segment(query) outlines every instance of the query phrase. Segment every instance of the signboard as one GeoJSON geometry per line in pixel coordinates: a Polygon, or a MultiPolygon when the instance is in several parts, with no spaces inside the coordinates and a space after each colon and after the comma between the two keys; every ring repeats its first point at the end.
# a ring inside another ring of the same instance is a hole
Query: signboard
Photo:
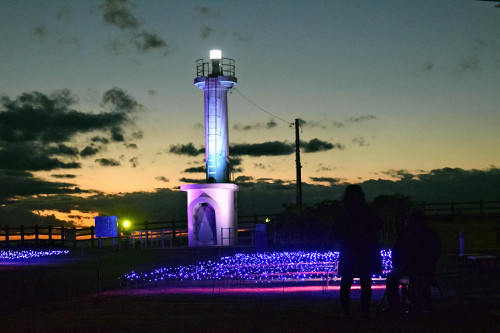
{"type": "Polygon", "coordinates": [[[99,217],[95,217],[95,236],[98,237],[118,237],[118,229],[117,216],[97,216],[99,217]]]}

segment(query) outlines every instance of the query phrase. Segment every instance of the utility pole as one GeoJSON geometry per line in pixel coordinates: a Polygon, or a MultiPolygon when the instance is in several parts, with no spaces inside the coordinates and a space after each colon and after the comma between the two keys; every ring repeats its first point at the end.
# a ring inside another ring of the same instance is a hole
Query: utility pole
{"type": "Polygon", "coordinates": [[[296,202],[297,206],[301,211],[302,207],[302,196],[301,175],[300,150],[300,146],[299,125],[299,119],[295,119],[295,123],[296,151],[296,202]]]}

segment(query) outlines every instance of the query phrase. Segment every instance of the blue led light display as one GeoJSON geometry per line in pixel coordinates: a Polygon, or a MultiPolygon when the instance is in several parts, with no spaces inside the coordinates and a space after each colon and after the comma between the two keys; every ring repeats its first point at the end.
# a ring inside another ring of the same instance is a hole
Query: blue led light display
{"type": "MultiPolygon", "coordinates": [[[[130,282],[157,282],[167,280],[211,280],[230,279],[253,280],[257,282],[273,280],[294,280],[321,279],[328,276],[337,278],[339,251],[318,252],[269,252],[249,254],[237,254],[233,256],[221,257],[219,261],[200,262],[196,265],[160,268],[150,272],[131,272],[123,276],[124,280],[130,282]]],[[[392,270],[391,250],[381,250],[382,262],[382,277],[392,270]]]]}
{"type": "Polygon", "coordinates": [[[45,251],[23,250],[19,251],[11,250],[6,251],[0,251],[0,260],[22,260],[38,258],[45,257],[60,255],[68,254],[70,250],[59,250],[45,251]]]}

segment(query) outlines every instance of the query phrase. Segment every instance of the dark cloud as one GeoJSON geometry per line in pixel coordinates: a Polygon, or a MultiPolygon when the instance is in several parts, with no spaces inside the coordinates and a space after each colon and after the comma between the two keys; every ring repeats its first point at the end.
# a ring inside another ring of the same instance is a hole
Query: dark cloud
{"type": "Polygon", "coordinates": [[[213,32],[213,30],[208,26],[204,26],[200,28],[200,31],[202,39],[205,39],[209,37],[213,32]]]}
{"type": "Polygon", "coordinates": [[[82,150],[80,152],[80,156],[85,158],[86,157],[93,156],[99,153],[99,149],[91,146],[87,146],[82,150]]]}
{"type": "Polygon", "coordinates": [[[126,143],[124,144],[127,149],[138,149],[138,148],[137,144],[133,143],[126,143]]]}
{"type": "Polygon", "coordinates": [[[39,25],[33,29],[33,35],[37,37],[42,38],[48,35],[48,28],[44,25],[39,25]]]}
{"type": "Polygon", "coordinates": [[[361,115],[363,116],[356,117],[352,117],[347,120],[347,121],[352,122],[359,122],[369,120],[373,120],[377,118],[373,115],[361,115]]]}
{"type": "MultiPolygon", "coordinates": [[[[72,109],[77,99],[67,90],[57,91],[50,95],[46,95],[38,92],[25,93],[15,99],[11,99],[5,96],[0,99],[0,169],[45,170],[51,170],[61,168],[79,168],[80,164],[75,160],[78,156],[78,148],[67,145],[76,135],[98,131],[110,133],[113,139],[124,140],[123,134],[125,127],[133,123],[129,115],[140,107],[138,103],[118,88],[114,88],[104,93],[104,102],[113,112],[87,113],[72,109]]],[[[105,143],[107,139],[97,136],[92,139],[96,142],[105,143]]],[[[92,151],[83,149],[85,154],[92,151]]]]}
{"type": "Polygon", "coordinates": [[[411,173],[406,170],[399,170],[389,169],[391,170],[383,171],[382,170],[382,174],[385,174],[393,178],[398,179],[403,179],[410,180],[416,177],[417,176],[411,173]]]}
{"type": "Polygon", "coordinates": [[[206,173],[206,166],[204,165],[196,167],[191,167],[184,170],[183,172],[186,173],[206,173]]]}
{"type": "Polygon", "coordinates": [[[76,178],[76,175],[72,174],[55,174],[51,175],[51,177],[56,178],[60,178],[60,179],[64,178],[68,179],[72,179],[76,178]]]}
{"type": "Polygon", "coordinates": [[[294,153],[295,149],[295,144],[288,142],[284,142],[274,141],[272,142],[268,142],[253,144],[234,144],[230,146],[230,151],[231,155],[236,156],[248,155],[249,156],[273,156],[288,155],[294,153]]]}
{"type": "Polygon", "coordinates": [[[139,164],[139,162],[138,157],[134,157],[130,159],[129,158],[129,162],[133,168],[136,168],[139,164]]]}
{"type": "MultiPolygon", "coordinates": [[[[45,182],[31,177],[29,173],[18,171],[0,172],[0,195],[2,199],[21,192],[26,195],[39,194],[39,187],[58,196],[44,196],[14,202],[1,201],[7,205],[0,207],[0,220],[11,226],[22,224],[30,226],[40,222],[39,217],[33,217],[32,210],[55,210],[67,212],[73,209],[85,212],[97,212],[101,215],[109,215],[126,216],[137,221],[163,221],[173,219],[186,221],[186,192],[162,188],[149,192],[137,192],[106,195],[102,193],[80,197],[74,195],[79,189],[68,183],[45,182]],[[15,188],[22,189],[13,193],[6,190],[15,188]],[[3,186],[5,177],[9,186],[3,186]]],[[[493,166],[486,170],[465,170],[457,168],[445,168],[416,173],[409,177],[393,180],[371,180],[359,183],[370,201],[380,195],[391,195],[398,194],[411,197],[415,202],[461,202],[500,201],[500,169],[493,166]]],[[[238,216],[280,213],[284,203],[293,203],[296,196],[296,188],[293,181],[265,179],[255,180],[251,177],[243,175],[235,178],[235,182],[241,187],[238,193],[238,216]]],[[[311,205],[326,200],[340,200],[347,185],[341,181],[327,184],[329,185],[302,183],[304,205],[311,205]]],[[[191,179],[183,178],[184,183],[204,183],[206,179],[191,179]]],[[[400,169],[396,174],[412,174],[400,169]]],[[[166,180],[159,175],[158,181],[166,180]]],[[[326,177],[322,180],[336,179],[326,177]]]]}
{"type": "Polygon", "coordinates": [[[183,177],[179,179],[179,181],[184,183],[191,184],[199,184],[206,183],[206,179],[205,178],[201,179],[196,179],[183,177]]]}
{"type": "Polygon", "coordinates": [[[325,182],[331,184],[329,185],[339,184],[343,181],[345,181],[346,180],[341,178],[323,177],[309,177],[312,181],[317,182],[325,182]]]}
{"type": "Polygon", "coordinates": [[[131,4],[126,0],[105,0],[104,4],[98,7],[103,11],[103,19],[104,23],[114,26],[121,29],[135,29],[139,26],[139,22],[132,13],[131,8],[131,4]]]}
{"type": "Polygon", "coordinates": [[[198,149],[194,147],[193,143],[189,143],[185,145],[181,144],[173,145],[171,145],[168,150],[169,153],[180,155],[197,156],[204,153],[204,148],[200,148],[198,149]]]}
{"type": "Polygon", "coordinates": [[[162,176],[158,176],[154,178],[156,179],[155,180],[163,182],[169,182],[169,179],[165,178],[167,177],[162,176]]]}
{"type": "Polygon", "coordinates": [[[324,164],[319,164],[316,170],[316,172],[325,171],[330,171],[333,169],[330,167],[322,165],[324,164]]]}
{"type": "Polygon", "coordinates": [[[22,171],[13,171],[5,170],[0,172],[0,204],[8,203],[12,199],[18,197],[23,197],[41,194],[75,194],[88,193],[89,191],[82,190],[75,186],[75,184],[64,182],[53,182],[44,180],[34,177],[31,173],[22,171]]]}
{"type": "Polygon", "coordinates": [[[130,113],[142,110],[142,105],[137,102],[132,96],[122,89],[115,87],[110,89],[103,94],[102,101],[103,105],[111,110],[111,111],[119,113],[130,113]]]}
{"type": "Polygon", "coordinates": [[[434,67],[434,63],[432,62],[429,62],[425,63],[423,67],[423,71],[431,71],[434,67]]]}
{"type": "Polygon", "coordinates": [[[203,6],[202,6],[198,8],[198,9],[201,15],[207,17],[215,16],[215,14],[212,10],[207,7],[203,6]]]}
{"type": "Polygon", "coordinates": [[[96,137],[92,137],[91,140],[92,142],[97,143],[107,144],[109,143],[109,139],[103,137],[95,136],[96,137]]]}
{"type": "Polygon", "coordinates": [[[160,37],[156,34],[146,31],[142,31],[134,36],[134,44],[137,49],[141,52],[146,52],[154,49],[163,48],[167,47],[167,43],[160,37]]]}
{"type": "Polygon", "coordinates": [[[342,122],[337,121],[333,121],[332,124],[333,127],[336,128],[340,128],[344,126],[344,123],[342,122]]]}
{"type": "Polygon", "coordinates": [[[301,141],[299,146],[303,149],[305,153],[310,153],[323,151],[327,151],[332,149],[336,149],[343,150],[344,146],[343,145],[338,143],[334,144],[324,141],[323,141],[316,138],[309,141],[310,142],[301,141]]]}
{"type": "Polygon", "coordinates": [[[105,166],[103,167],[109,166],[113,167],[121,165],[119,161],[113,159],[103,158],[99,158],[101,159],[97,159],[94,161],[100,165],[101,166],[105,166]]]}

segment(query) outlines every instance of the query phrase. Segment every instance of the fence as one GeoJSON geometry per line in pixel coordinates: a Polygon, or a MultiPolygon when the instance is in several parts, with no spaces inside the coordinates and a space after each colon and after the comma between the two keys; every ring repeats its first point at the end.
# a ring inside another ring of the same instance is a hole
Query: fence
{"type": "Polygon", "coordinates": [[[472,214],[500,214],[500,201],[487,201],[479,200],[481,201],[469,202],[453,202],[443,203],[421,203],[421,206],[427,215],[449,215],[472,214]]]}
{"type": "MultiPolygon", "coordinates": [[[[0,229],[0,244],[5,246],[16,245],[24,246],[29,245],[57,245],[79,247],[94,247],[98,245],[94,227],[66,228],[68,227],[38,226],[26,227],[22,225],[18,227],[11,227],[7,225],[0,229]]],[[[166,221],[136,223],[130,231],[124,230],[119,230],[118,247],[128,242],[127,246],[134,247],[138,246],[143,247],[154,246],[174,246],[187,245],[187,220],[174,220],[166,221]]],[[[428,216],[488,215],[500,215],[500,201],[481,201],[475,202],[424,203],[420,204],[428,216]]],[[[237,243],[241,245],[255,245],[255,224],[265,222],[268,217],[272,219],[279,214],[263,215],[251,215],[238,217],[238,228],[237,232],[229,230],[221,230],[221,240],[230,243],[233,236],[237,239],[237,243]]],[[[114,242],[113,238],[101,239],[104,245],[114,242]]],[[[500,235],[497,227],[497,233],[500,240],[500,235]]]]}

